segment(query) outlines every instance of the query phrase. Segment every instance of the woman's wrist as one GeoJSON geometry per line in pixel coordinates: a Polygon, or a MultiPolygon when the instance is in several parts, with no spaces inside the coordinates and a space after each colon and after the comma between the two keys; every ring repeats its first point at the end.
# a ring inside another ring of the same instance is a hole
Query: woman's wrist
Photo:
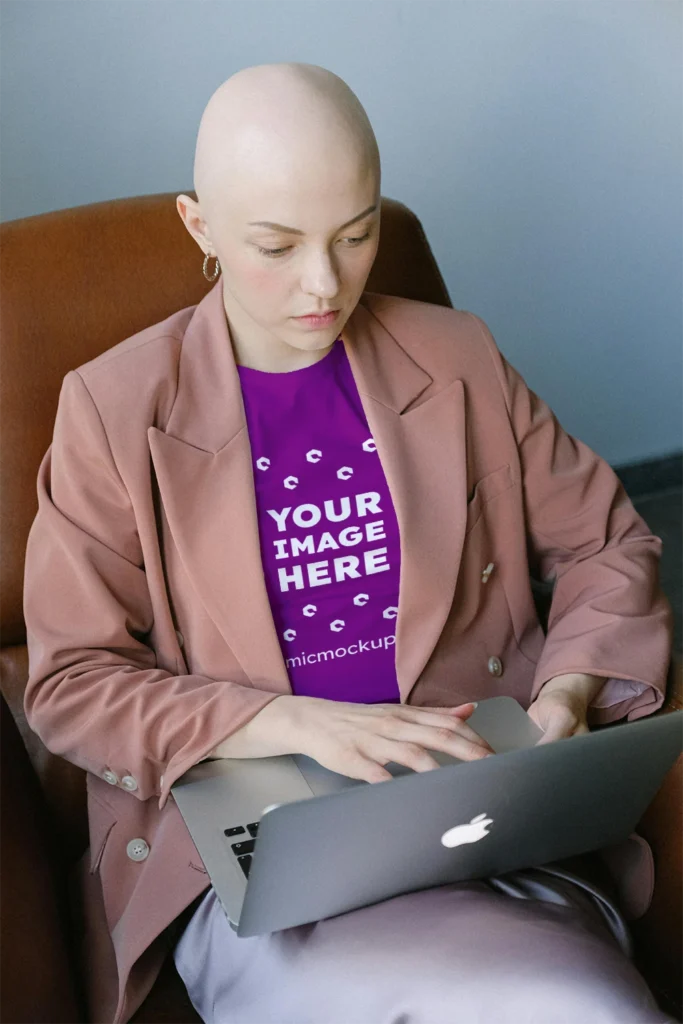
{"type": "Polygon", "coordinates": [[[291,724],[291,702],[297,699],[295,695],[284,694],[276,697],[262,708],[251,720],[217,745],[208,756],[209,760],[229,757],[244,758],[273,756],[297,752],[291,724]]]}
{"type": "Polygon", "coordinates": [[[559,675],[550,679],[544,684],[539,692],[538,697],[557,691],[561,691],[571,694],[575,699],[579,699],[588,707],[594,699],[606,681],[605,677],[584,673],[573,672],[559,675]]]}

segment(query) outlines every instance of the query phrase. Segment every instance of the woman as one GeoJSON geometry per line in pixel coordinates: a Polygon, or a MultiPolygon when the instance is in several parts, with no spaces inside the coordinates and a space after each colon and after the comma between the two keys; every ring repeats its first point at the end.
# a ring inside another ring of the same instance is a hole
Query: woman
{"type": "Polygon", "coordinates": [[[129,1021],[171,949],[195,1007],[205,1021],[387,1024],[465,1021],[664,1021],[631,961],[623,918],[612,894],[579,874],[558,879],[538,871],[413,893],[314,924],[248,939],[234,937],[169,792],[176,779],[201,759],[304,752],[334,770],[372,783],[389,777],[383,766],[392,760],[422,771],[438,766],[428,750],[442,750],[467,760],[488,755],[489,747],[466,723],[474,700],[501,693],[514,696],[545,731],[544,742],[587,731],[589,725],[649,714],[661,705],[672,640],[672,613],[656,578],[662,540],[651,535],[607,463],[569,435],[501,354],[484,323],[470,313],[363,292],[379,242],[380,163],[375,137],[359,101],[336,75],[311,65],[263,65],[238,72],[214,93],[201,119],[195,159],[196,201],[179,195],[178,212],[205,255],[203,273],[217,284],[196,307],[180,310],[66,375],[52,442],[38,473],[39,508],[27,545],[25,600],[30,662],[27,719],[49,748],[87,770],[91,849],[81,871],[92,1020],[129,1021]],[[537,620],[529,576],[556,580],[547,638],[537,620]],[[330,311],[324,323],[298,318],[330,311]]]}

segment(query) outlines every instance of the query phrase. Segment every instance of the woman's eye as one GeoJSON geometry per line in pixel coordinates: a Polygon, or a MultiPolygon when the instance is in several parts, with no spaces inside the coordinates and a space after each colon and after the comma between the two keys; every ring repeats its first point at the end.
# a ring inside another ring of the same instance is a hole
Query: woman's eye
{"type": "Polygon", "coordinates": [[[260,247],[258,247],[259,252],[264,255],[271,256],[271,257],[278,256],[282,254],[288,250],[286,248],[278,249],[267,249],[260,247]]]}
{"type": "Polygon", "coordinates": [[[366,233],[361,235],[359,239],[347,239],[346,242],[353,242],[354,245],[356,245],[360,242],[364,242],[370,238],[370,231],[366,231],[366,233]]]}
{"type": "MultiPolygon", "coordinates": [[[[273,258],[278,258],[284,254],[290,247],[275,249],[267,249],[259,246],[258,251],[264,255],[273,258]]],[[[355,245],[357,245],[370,237],[370,232],[367,232],[364,236],[356,238],[349,238],[345,240],[355,245]]]]}

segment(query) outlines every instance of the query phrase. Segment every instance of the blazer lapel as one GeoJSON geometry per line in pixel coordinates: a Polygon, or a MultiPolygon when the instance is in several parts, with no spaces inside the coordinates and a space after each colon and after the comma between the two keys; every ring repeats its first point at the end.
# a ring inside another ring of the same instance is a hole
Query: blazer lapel
{"type": "Polygon", "coordinates": [[[292,693],[269,604],[261,561],[251,453],[241,389],[223,305],[221,278],[196,308],[184,334],[179,363],[177,395],[165,428],[148,427],[148,440],[165,514],[183,565],[205,609],[255,687],[281,693],[292,693]]]}
{"type": "MultiPolygon", "coordinates": [[[[262,567],[255,499],[252,457],[240,385],[223,305],[221,279],[197,306],[183,338],[176,397],[165,428],[149,427],[148,439],[164,511],[186,571],[211,619],[255,686],[278,693],[292,693],[269,604],[262,567]]],[[[363,297],[342,331],[342,339],[395,507],[401,537],[401,565],[396,636],[396,666],[401,700],[405,703],[438,640],[451,606],[464,541],[467,489],[463,382],[458,379],[436,392],[431,376],[414,362],[365,306],[363,297]]]]}
{"type": "Polygon", "coordinates": [[[458,378],[439,391],[431,376],[413,360],[363,304],[363,298],[341,334],[392,498],[399,526],[401,562],[396,637],[396,668],[401,701],[406,703],[441,634],[453,601],[465,534],[467,499],[465,412],[463,381],[458,378]]]}

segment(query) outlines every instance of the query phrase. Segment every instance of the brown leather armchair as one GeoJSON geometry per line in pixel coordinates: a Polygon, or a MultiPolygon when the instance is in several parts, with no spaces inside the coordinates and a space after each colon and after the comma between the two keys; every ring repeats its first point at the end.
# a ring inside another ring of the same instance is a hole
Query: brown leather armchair
{"type": "MultiPolygon", "coordinates": [[[[2,445],[0,470],[1,524],[0,672],[2,741],[2,959],[1,1020],[6,1024],[83,1021],[78,910],[68,896],[68,873],[88,845],[84,771],[49,753],[26,723],[22,705],[28,667],[22,599],[25,544],[37,508],[36,479],[39,463],[51,440],[60,386],[66,373],[137,331],[199,301],[210,287],[201,274],[201,255],[176,214],[175,192],[93,204],[6,223],[0,227],[2,288],[0,417],[2,445]]],[[[638,828],[654,849],[658,881],[652,907],[633,927],[639,965],[664,1009],[680,1015],[681,908],[681,766],[679,759],[638,828]]],[[[418,219],[401,203],[383,198],[381,243],[367,289],[450,306],[450,298],[418,219]]],[[[181,1023],[199,1020],[169,959],[159,979],[133,1021],[181,1023]]],[[[666,709],[681,708],[681,662],[672,660],[666,709]]],[[[537,600],[541,620],[545,623],[550,595],[538,587],[537,600]]]]}

